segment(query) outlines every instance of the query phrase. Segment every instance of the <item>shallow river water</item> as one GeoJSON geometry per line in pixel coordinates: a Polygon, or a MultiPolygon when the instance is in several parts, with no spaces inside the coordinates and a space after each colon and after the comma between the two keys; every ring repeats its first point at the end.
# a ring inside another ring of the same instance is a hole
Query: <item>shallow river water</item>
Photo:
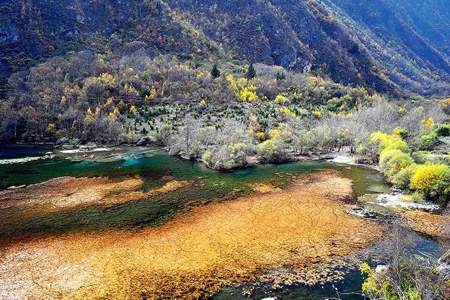
{"type": "MultiPolygon", "coordinates": [[[[36,183],[63,176],[84,177],[104,176],[118,179],[128,176],[138,175],[144,179],[144,190],[160,186],[169,180],[189,180],[195,183],[163,196],[154,201],[135,201],[108,208],[92,206],[84,209],[42,216],[24,224],[19,222],[13,223],[10,228],[0,228],[0,235],[14,234],[16,232],[26,232],[32,234],[74,232],[126,227],[157,226],[171,218],[187,203],[200,205],[212,199],[223,199],[251,192],[250,185],[257,183],[269,183],[277,188],[288,185],[294,177],[306,172],[322,169],[333,169],[338,171],[344,176],[352,179],[355,196],[377,193],[387,193],[390,187],[384,182],[383,176],[373,170],[364,167],[343,165],[326,162],[300,162],[261,166],[223,173],[207,169],[201,164],[180,159],[169,155],[162,150],[155,148],[141,148],[121,149],[93,157],[88,154],[86,158],[81,157],[56,157],[45,159],[40,159],[49,149],[38,147],[23,147],[5,147],[0,150],[0,189],[36,183]],[[26,157],[37,159],[21,163],[18,159],[26,157]]],[[[268,291],[263,288],[255,291],[251,298],[259,299],[267,297],[277,297],[277,299],[320,299],[337,297],[336,288],[341,294],[341,299],[363,299],[358,293],[363,279],[357,269],[348,273],[343,281],[337,283],[311,287],[295,286],[274,291],[268,291]]],[[[439,255],[442,250],[436,241],[416,235],[415,251],[439,255]]],[[[219,299],[249,299],[242,296],[239,289],[225,288],[214,298],[219,299]]]]}

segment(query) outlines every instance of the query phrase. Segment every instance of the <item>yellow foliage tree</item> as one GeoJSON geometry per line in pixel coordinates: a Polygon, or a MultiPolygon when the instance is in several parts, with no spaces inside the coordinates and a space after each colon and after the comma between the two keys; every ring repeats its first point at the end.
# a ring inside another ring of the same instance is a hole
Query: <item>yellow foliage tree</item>
{"type": "Polygon", "coordinates": [[[322,112],[317,110],[315,111],[313,111],[312,114],[316,119],[321,119],[322,117],[322,112]]]}
{"type": "Polygon", "coordinates": [[[289,102],[289,98],[286,97],[286,96],[279,94],[281,95],[277,95],[275,99],[275,103],[280,104],[285,104],[289,102]]]}
{"type": "Polygon", "coordinates": [[[117,120],[119,115],[120,115],[120,112],[118,107],[116,107],[113,111],[109,113],[108,118],[109,116],[109,119],[114,121],[117,120]]]}
{"type": "Polygon", "coordinates": [[[450,168],[448,165],[440,164],[428,164],[426,165],[419,165],[416,169],[414,174],[411,178],[411,187],[416,190],[422,193],[427,197],[435,199],[440,198],[444,199],[448,198],[450,191],[450,168]]]}
{"type": "Polygon", "coordinates": [[[259,100],[259,98],[256,92],[256,88],[254,87],[253,83],[249,83],[247,86],[242,88],[239,95],[239,100],[245,102],[254,102],[258,100],[259,100]]]}
{"type": "Polygon", "coordinates": [[[98,78],[98,79],[102,84],[104,86],[107,88],[112,88],[116,85],[116,81],[113,75],[112,75],[108,73],[102,73],[98,78]]]}
{"type": "Polygon", "coordinates": [[[114,101],[114,97],[112,96],[110,97],[108,97],[106,101],[105,106],[109,106],[113,105],[114,101]]]}
{"type": "Polygon", "coordinates": [[[259,100],[259,98],[256,92],[256,88],[252,82],[249,83],[245,78],[241,78],[237,80],[235,79],[233,75],[230,74],[226,76],[226,79],[239,101],[246,102],[254,102],[259,100]]]}
{"type": "Polygon", "coordinates": [[[295,112],[290,109],[287,107],[282,107],[278,109],[278,112],[282,117],[287,118],[295,118],[296,116],[295,112]]]}
{"type": "Polygon", "coordinates": [[[423,119],[421,122],[422,127],[426,129],[431,130],[434,126],[434,122],[432,118],[430,117],[426,117],[428,118],[423,119]]]}
{"type": "Polygon", "coordinates": [[[56,130],[56,125],[53,123],[49,123],[46,129],[46,133],[49,134],[53,134],[56,130]]]}
{"type": "Polygon", "coordinates": [[[369,142],[372,144],[379,143],[379,152],[380,154],[385,150],[397,149],[403,152],[409,152],[409,148],[406,142],[404,142],[399,134],[400,133],[395,132],[391,134],[387,134],[382,132],[376,132],[372,134],[369,142]]]}
{"type": "Polygon", "coordinates": [[[95,115],[89,107],[86,113],[85,120],[84,118],[85,123],[89,125],[93,123],[95,119],[95,115]]]}

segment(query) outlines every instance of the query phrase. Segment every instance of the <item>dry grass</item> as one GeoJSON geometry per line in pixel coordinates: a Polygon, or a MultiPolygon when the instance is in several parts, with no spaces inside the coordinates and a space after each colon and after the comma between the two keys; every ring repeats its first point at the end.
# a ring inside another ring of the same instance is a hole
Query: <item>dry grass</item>
{"type": "Polygon", "coordinates": [[[336,200],[348,197],[351,193],[351,181],[338,177],[334,172],[321,172],[311,178],[299,179],[294,185],[286,190],[253,195],[227,202],[210,204],[193,210],[177,217],[172,221],[158,228],[150,228],[135,232],[125,231],[113,231],[88,234],[74,234],[42,239],[15,245],[3,250],[2,261],[0,268],[0,296],[8,299],[29,297],[33,299],[44,298],[99,299],[135,299],[144,295],[153,298],[184,298],[191,299],[209,296],[215,293],[223,286],[254,279],[258,275],[280,267],[289,267],[298,272],[314,275],[317,262],[338,259],[366,246],[380,237],[382,231],[376,224],[346,214],[344,205],[336,200]]]}

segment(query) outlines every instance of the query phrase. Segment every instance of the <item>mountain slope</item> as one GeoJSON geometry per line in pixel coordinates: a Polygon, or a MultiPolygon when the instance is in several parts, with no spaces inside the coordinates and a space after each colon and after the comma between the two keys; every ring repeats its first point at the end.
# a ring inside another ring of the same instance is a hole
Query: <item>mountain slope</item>
{"type": "Polygon", "coordinates": [[[297,71],[310,70],[328,75],[335,81],[356,85],[362,85],[380,92],[397,95],[400,90],[427,95],[438,94],[450,95],[449,32],[450,9],[444,0],[426,0],[419,4],[404,0],[363,0],[359,1],[343,0],[306,1],[286,0],[232,0],[228,1],[210,0],[145,0],[115,0],[97,1],[79,0],[71,1],[5,0],[0,7],[0,43],[2,54],[0,60],[0,85],[5,86],[5,81],[10,74],[27,68],[39,60],[77,50],[89,48],[99,52],[112,51],[123,51],[137,43],[144,43],[154,54],[165,53],[175,54],[180,57],[224,57],[280,65],[297,71]]]}
{"type": "Polygon", "coordinates": [[[448,84],[445,88],[445,82],[450,80],[450,9],[446,1],[438,0],[415,1],[401,0],[363,0],[359,1],[337,0],[326,0],[332,8],[340,17],[347,26],[353,28],[360,40],[369,50],[372,56],[382,65],[384,70],[388,70],[388,76],[399,85],[415,92],[426,94],[433,94],[433,88],[440,89],[445,94],[449,93],[448,84]]]}

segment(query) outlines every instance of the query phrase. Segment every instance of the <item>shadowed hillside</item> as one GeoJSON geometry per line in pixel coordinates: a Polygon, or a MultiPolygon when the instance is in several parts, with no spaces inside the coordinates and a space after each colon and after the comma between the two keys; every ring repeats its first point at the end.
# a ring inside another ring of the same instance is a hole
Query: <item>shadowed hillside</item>
{"type": "Polygon", "coordinates": [[[2,52],[0,63],[0,70],[3,89],[7,78],[11,73],[25,69],[46,58],[88,48],[98,52],[106,52],[116,49],[123,51],[143,43],[153,54],[168,53],[184,58],[217,56],[279,65],[297,71],[309,70],[330,76],[334,81],[355,85],[362,85],[380,92],[395,94],[401,89],[421,94],[449,94],[448,82],[450,69],[448,52],[449,48],[449,10],[442,0],[423,1],[419,4],[404,0],[351,1],[347,0],[307,1],[279,0],[268,1],[166,0],[127,1],[119,0],[97,1],[78,0],[46,1],[27,0],[13,1],[7,0],[0,7],[0,40],[2,52]]]}

